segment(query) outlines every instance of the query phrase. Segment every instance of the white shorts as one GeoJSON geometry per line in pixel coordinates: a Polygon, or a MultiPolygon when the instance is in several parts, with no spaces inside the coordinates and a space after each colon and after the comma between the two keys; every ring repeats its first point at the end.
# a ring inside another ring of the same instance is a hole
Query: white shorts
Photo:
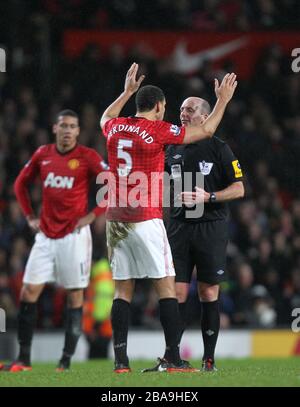
{"type": "Polygon", "coordinates": [[[44,233],[40,232],[36,234],[35,241],[26,265],[23,282],[30,284],[42,284],[48,282],[56,282],[67,289],[83,288],[88,287],[91,267],[92,245],[91,234],[89,224],[79,231],[77,230],[59,239],[52,239],[47,237],[44,233]]]}
{"type": "Polygon", "coordinates": [[[113,278],[115,280],[121,280],[147,278],[152,278],[156,279],[168,276],[175,276],[175,271],[173,263],[172,256],[163,221],[160,219],[152,219],[150,220],[134,223],[130,223],[110,221],[107,222],[107,239],[113,278]]]}

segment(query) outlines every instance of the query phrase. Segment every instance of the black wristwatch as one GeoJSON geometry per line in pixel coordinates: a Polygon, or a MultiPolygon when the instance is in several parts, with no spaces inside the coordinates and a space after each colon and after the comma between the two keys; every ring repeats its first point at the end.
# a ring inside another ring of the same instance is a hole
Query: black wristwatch
{"type": "Polygon", "coordinates": [[[216,194],[213,192],[210,193],[209,202],[212,203],[216,201],[216,194]]]}

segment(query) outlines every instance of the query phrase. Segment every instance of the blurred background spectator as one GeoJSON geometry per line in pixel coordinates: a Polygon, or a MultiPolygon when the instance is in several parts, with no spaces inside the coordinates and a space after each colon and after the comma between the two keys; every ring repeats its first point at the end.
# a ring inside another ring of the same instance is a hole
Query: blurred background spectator
{"type": "Polygon", "coordinates": [[[85,294],[85,300],[83,318],[83,330],[89,343],[90,348],[88,357],[91,359],[96,358],[104,358],[108,357],[109,344],[112,337],[112,329],[110,315],[114,294],[114,285],[109,263],[107,259],[102,259],[95,262],[91,271],[91,280],[85,294]]]}

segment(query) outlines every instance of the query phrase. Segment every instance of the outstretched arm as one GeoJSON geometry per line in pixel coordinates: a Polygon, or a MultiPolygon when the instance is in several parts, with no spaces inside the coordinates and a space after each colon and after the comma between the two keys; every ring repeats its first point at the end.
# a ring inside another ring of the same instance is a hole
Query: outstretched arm
{"type": "Polygon", "coordinates": [[[124,90],[121,94],[105,111],[102,116],[100,121],[100,125],[102,129],[107,121],[118,117],[123,107],[133,94],[137,91],[145,77],[144,75],[141,75],[137,81],[136,77],[138,69],[138,64],[133,63],[129,69],[126,76],[125,81],[124,90]]]}
{"type": "Polygon", "coordinates": [[[227,105],[231,99],[237,86],[236,75],[232,73],[224,76],[220,86],[217,79],[215,79],[215,92],[217,97],[217,101],[215,105],[213,110],[206,120],[200,125],[196,126],[190,126],[186,128],[183,143],[188,144],[207,138],[212,137],[216,130],[224,114],[227,105]]]}

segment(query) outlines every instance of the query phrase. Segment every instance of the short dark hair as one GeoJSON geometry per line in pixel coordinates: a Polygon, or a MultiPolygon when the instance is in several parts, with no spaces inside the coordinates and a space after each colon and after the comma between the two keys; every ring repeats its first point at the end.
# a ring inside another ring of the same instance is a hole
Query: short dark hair
{"type": "Polygon", "coordinates": [[[165,96],[163,92],[159,87],[151,85],[147,85],[145,86],[144,86],[137,92],[135,100],[136,108],[138,112],[147,112],[152,110],[158,102],[162,102],[165,100],[165,96]]]}
{"type": "Polygon", "coordinates": [[[56,115],[56,123],[57,123],[60,117],[70,116],[78,119],[79,122],[79,117],[77,113],[70,109],[66,109],[61,111],[56,115]]]}

